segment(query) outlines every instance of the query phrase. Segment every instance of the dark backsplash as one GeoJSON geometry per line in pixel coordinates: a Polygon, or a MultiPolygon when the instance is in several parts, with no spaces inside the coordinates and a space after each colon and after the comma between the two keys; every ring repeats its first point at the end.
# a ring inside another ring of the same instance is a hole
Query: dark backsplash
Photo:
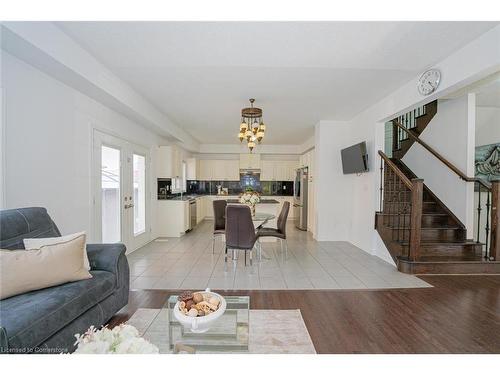
{"type": "MultiPolygon", "coordinates": [[[[237,195],[243,192],[240,181],[210,181],[188,180],[187,185],[186,194],[213,194],[211,195],[217,194],[217,186],[219,185],[223,188],[228,188],[228,195],[237,195]]],[[[260,181],[260,192],[264,195],[289,196],[293,196],[293,182],[289,181],[260,181]]]]}

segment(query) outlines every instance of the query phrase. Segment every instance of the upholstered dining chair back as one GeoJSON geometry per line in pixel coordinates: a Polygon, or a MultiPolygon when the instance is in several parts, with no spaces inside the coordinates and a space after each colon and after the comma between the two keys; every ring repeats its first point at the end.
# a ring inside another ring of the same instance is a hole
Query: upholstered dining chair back
{"type": "Polygon", "coordinates": [[[214,200],[213,202],[214,218],[214,233],[215,231],[224,230],[225,228],[225,212],[227,204],[227,200],[214,200]]]}
{"type": "Polygon", "coordinates": [[[277,220],[277,227],[278,231],[286,237],[286,225],[290,207],[290,202],[286,201],[283,204],[282,208],[277,220]]]}
{"type": "Polygon", "coordinates": [[[245,205],[228,205],[226,209],[226,247],[230,249],[240,249],[251,250],[256,242],[256,238],[255,229],[252,220],[250,208],[245,205]]]}

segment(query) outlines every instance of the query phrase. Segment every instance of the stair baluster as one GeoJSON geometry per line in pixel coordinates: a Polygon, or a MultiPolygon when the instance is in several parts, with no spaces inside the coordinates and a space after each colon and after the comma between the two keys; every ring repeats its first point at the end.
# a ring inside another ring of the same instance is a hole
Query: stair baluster
{"type": "Polygon", "coordinates": [[[478,184],[478,198],[477,217],[477,243],[480,243],[480,231],[481,213],[482,210],[481,205],[481,184],[478,184]]]}
{"type": "Polygon", "coordinates": [[[489,233],[490,227],[489,229],[490,209],[490,205],[491,207],[490,200],[490,192],[488,191],[485,193],[487,194],[486,207],[486,220],[485,233],[486,237],[485,242],[485,259],[488,260],[490,256],[489,254],[489,250],[490,250],[488,246],[489,244],[489,233]]]}
{"type": "Polygon", "coordinates": [[[500,181],[492,181],[491,196],[491,236],[489,252],[489,256],[490,260],[499,260],[500,256],[500,181]]]}
{"type": "Polygon", "coordinates": [[[400,256],[407,259],[417,259],[419,254],[420,240],[421,233],[420,232],[422,216],[423,180],[417,179],[409,180],[399,168],[381,151],[378,152],[382,159],[380,175],[381,176],[380,199],[381,199],[380,206],[384,225],[392,229],[389,234],[393,241],[399,243],[401,247],[400,256]]]}
{"type": "Polygon", "coordinates": [[[380,212],[384,211],[383,210],[383,193],[384,173],[384,169],[383,160],[381,157],[380,166],[380,186],[379,191],[380,189],[380,212]]]}

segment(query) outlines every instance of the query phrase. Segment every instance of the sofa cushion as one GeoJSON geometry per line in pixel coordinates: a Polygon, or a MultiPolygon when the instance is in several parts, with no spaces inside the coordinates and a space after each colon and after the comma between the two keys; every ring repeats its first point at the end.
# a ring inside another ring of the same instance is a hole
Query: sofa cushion
{"type": "Polygon", "coordinates": [[[0,232],[0,248],[5,249],[24,249],[23,238],[30,238],[58,237],[61,235],[57,227],[48,214],[45,208],[39,207],[32,207],[28,208],[22,208],[16,209],[0,210],[0,228],[2,228],[0,232]]]}
{"type": "Polygon", "coordinates": [[[83,232],[80,236],[66,242],[43,246],[37,250],[6,250],[0,249],[0,299],[3,299],[31,291],[42,289],[75,281],[92,278],[91,275],[85,267],[83,258],[86,254],[85,244],[86,242],[86,236],[83,232]]]}
{"type": "Polygon", "coordinates": [[[5,299],[0,302],[0,337],[0,341],[5,342],[7,338],[9,349],[18,348],[35,348],[72,321],[92,307],[112,294],[116,286],[116,275],[106,271],[91,271],[93,278],[31,292],[5,299]]]}

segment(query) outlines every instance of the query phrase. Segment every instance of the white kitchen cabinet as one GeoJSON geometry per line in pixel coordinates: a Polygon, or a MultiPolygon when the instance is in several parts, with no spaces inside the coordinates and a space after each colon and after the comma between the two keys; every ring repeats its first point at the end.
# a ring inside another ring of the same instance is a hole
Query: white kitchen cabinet
{"type": "Polygon", "coordinates": [[[238,181],[240,180],[239,167],[239,160],[227,160],[225,165],[226,175],[226,179],[230,181],[238,181]]]}
{"type": "Polygon", "coordinates": [[[239,160],[199,160],[199,171],[200,169],[199,178],[200,180],[213,181],[239,181],[239,160]]]}
{"type": "Polygon", "coordinates": [[[176,146],[159,146],[157,156],[158,157],[157,164],[157,178],[169,178],[180,177],[182,174],[182,151],[176,146]]]}
{"type": "Polygon", "coordinates": [[[297,167],[298,167],[298,163],[295,161],[287,161],[289,160],[279,161],[263,160],[261,163],[262,168],[260,177],[261,181],[294,181],[297,167]]]}
{"type": "Polygon", "coordinates": [[[203,159],[199,161],[199,170],[200,168],[199,175],[199,179],[202,180],[207,181],[212,180],[213,172],[213,167],[214,165],[213,160],[205,160],[203,159]]]}
{"type": "Polygon", "coordinates": [[[290,171],[290,163],[287,161],[283,161],[281,162],[277,162],[275,166],[275,180],[278,181],[288,181],[290,176],[289,169],[290,171]]]}
{"type": "Polygon", "coordinates": [[[199,177],[199,160],[195,158],[188,158],[186,161],[187,168],[186,175],[186,179],[189,180],[197,180],[199,177]]]}
{"type": "Polygon", "coordinates": [[[250,153],[246,154],[240,154],[240,162],[239,160],[240,169],[260,169],[261,167],[261,161],[260,154],[253,154],[250,153]]]}
{"type": "Polygon", "coordinates": [[[213,166],[212,171],[213,169],[213,174],[211,180],[218,181],[220,181],[225,180],[226,176],[226,160],[212,160],[213,166]]]}
{"type": "Polygon", "coordinates": [[[271,181],[275,180],[275,163],[274,161],[266,160],[262,160],[261,165],[261,171],[260,180],[263,181],[271,181]]]}
{"type": "Polygon", "coordinates": [[[161,237],[181,237],[189,227],[189,201],[171,200],[158,200],[157,214],[158,236],[161,237]]]}

